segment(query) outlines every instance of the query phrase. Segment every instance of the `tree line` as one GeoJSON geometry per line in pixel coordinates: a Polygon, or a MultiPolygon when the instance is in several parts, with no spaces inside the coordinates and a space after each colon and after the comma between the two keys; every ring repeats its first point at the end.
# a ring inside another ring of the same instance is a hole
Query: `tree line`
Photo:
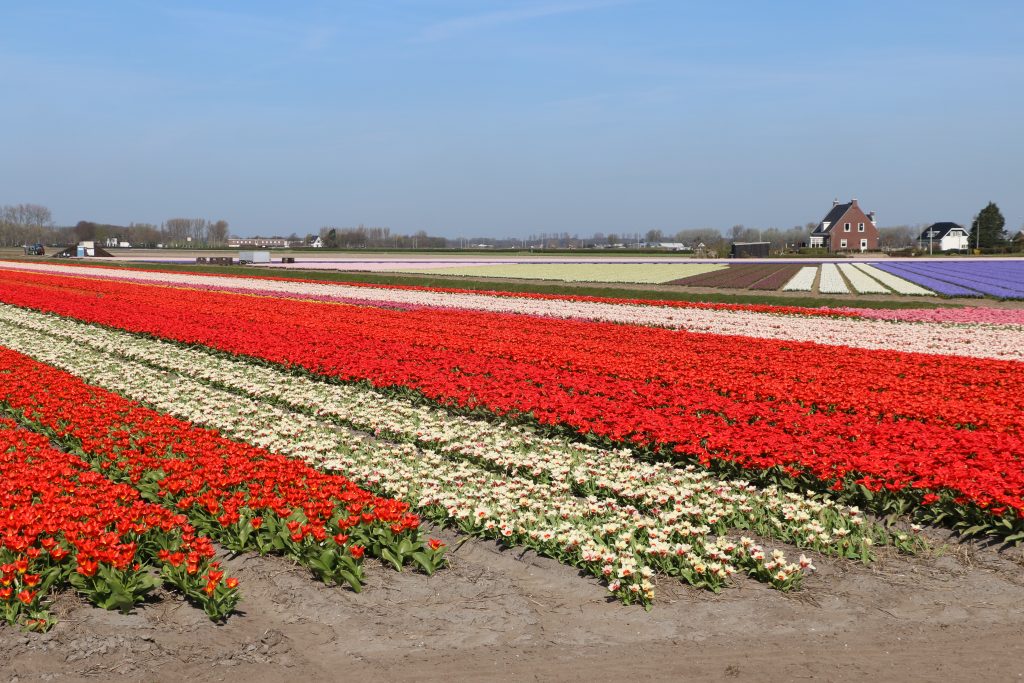
{"type": "MultiPolygon", "coordinates": [[[[410,235],[394,233],[387,227],[368,227],[361,225],[355,227],[340,227],[326,226],[321,228],[319,235],[324,248],[356,249],[361,248],[395,248],[399,249],[446,248],[451,241],[443,237],[433,236],[422,230],[410,235]]],[[[312,242],[313,235],[309,235],[306,240],[307,244],[312,242]]]]}
{"type": "Polygon", "coordinates": [[[229,223],[223,219],[214,221],[200,218],[171,218],[158,225],[146,223],[131,223],[126,226],[100,223],[89,221],[79,221],[75,226],[58,226],[54,224],[51,212],[47,207],[34,204],[0,205],[0,246],[13,247],[26,244],[71,245],[84,241],[96,241],[102,245],[111,239],[120,242],[127,242],[136,247],[155,247],[159,244],[170,247],[199,246],[227,246],[229,223]]]}
{"type": "MultiPolygon", "coordinates": [[[[397,233],[386,227],[361,225],[354,227],[324,226],[318,232],[324,248],[352,249],[367,248],[426,249],[486,246],[497,248],[574,248],[655,246],[666,243],[681,244],[691,249],[702,245],[709,250],[726,253],[730,242],[768,242],[773,253],[793,250],[805,244],[816,223],[786,229],[772,227],[761,229],[735,225],[725,233],[717,228],[687,229],[669,233],[659,229],[614,233],[595,232],[587,238],[565,232],[531,234],[528,239],[480,237],[454,239],[430,235],[422,230],[410,235],[397,233]]],[[[47,207],[35,204],[0,205],[0,246],[11,247],[27,244],[69,245],[91,240],[102,244],[111,239],[138,247],[222,247],[227,245],[229,226],[228,221],[175,217],[158,224],[132,223],[126,226],[80,221],[74,226],[56,226],[47,207]]],[[[975,216],[970,229],[970,247],[985,250],[1007,249],[1014,243],[1005,230],[1005,219],[995,202],[990,203],[975,216]]],[[[881,250],[897,250],[915,246],[925,226],[900,225],[879,228],[881,250]]],[[[311,233],[303,239],[294,233],[287,239],[294,244],[312,244],[317,236],[311,233]]]]}

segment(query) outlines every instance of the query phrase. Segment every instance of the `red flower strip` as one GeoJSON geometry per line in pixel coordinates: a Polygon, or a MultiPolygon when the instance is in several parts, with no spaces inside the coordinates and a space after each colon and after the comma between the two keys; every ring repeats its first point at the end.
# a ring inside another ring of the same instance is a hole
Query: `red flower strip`
{"type": "Polygon", "coordinates": [[[80,458],[51,448],[45,436],[21,429],[10,419],[0,417],[0,597],[0,610],[11,622],[22,619],[30,629],[48,625],[47,618],[27,616],[40,610],[40,602],[45,596],[38,591],[45,575],[48,589],[66,584],[73,574],[87,578],[95,577],[102,567],[112,568],[117,576],[128,577],[159,563],[169,551],[194,558],[198,567],[207,567],[214,553],[210,539],[197,534],[183,516],[141,499],[138,491],[127,485],[112,482],[93,470],[80,458]],[[10,602],[17,598],[25,609],[12,611],[10,602]]]}

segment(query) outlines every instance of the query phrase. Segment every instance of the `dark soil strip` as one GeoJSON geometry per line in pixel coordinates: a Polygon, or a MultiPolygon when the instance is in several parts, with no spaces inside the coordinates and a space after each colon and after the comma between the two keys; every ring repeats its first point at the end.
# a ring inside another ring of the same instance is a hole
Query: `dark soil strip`
{"type": "Polygon", "coordinates": [[[677,280],[672,284],[739,289],[744,289],[757,282],[767,277],[780,268],[781,264],[731,264],[726,269],[697,275],[677,280]]]}
{"type": "Polygon", "coordinates": [[[800,269],[803,266],[799,264],[788,264],[779,267],[772,273],[763,279],[751,285],[749,289],[762,291],[777,290],[786,284],[800,269]]]}

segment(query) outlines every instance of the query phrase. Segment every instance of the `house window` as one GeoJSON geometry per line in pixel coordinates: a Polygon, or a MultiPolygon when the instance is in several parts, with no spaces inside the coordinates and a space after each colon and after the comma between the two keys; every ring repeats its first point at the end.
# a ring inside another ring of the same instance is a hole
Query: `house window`
{"type": "Polygon", "coordinates": [[[846,239],[842,239],[840,242],[840,248],[844,248],[843,249],[847,248],[847,241],[846,239]]]}
{"type": "Polygon", "coordinates": [[[866,239],[861,239],[860,242],[860,249],[862,250],[866,250],[868,246],[868,240],[866,239]]]}
{"type": "Polygon", "coordinates": [[[851,230],[851,224],[849,223],[845,223],[844,228],[844,232],[850,232],[851,230]]]}
{"type": "Polygon", "coordinates": [[[862,232],[861,233],[865,232],[865,224],[863,223],[858,223],[858,232],[862,232]]]}

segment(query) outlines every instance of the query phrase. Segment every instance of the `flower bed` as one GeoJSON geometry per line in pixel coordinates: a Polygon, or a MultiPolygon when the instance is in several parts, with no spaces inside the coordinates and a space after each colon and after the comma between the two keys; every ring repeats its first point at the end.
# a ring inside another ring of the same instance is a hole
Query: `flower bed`
{"type": "Polygon", "coordinates": [[[476,264],[452,266],[428,267],[404,266],[391,269],[396,272],[435,275],[449,275],[473,277],[539,279],[569,282],[618,283],[664,283],[695,274],[720,270],[726,267],[720,264],[689,263],[510,263],[506,264],[476,264]]]}
{"type": "Polygon", "coordinates": [[[894,263],[878,264],[880,268],[922,285],[927,286],[939,293],[951,296],[978,296],[985,295],[1010,299],[1024,299],[1024,263],[986,260],[966,262],[951,261],[947,262],[932,262],[894,263]]]}
{"type": "Polygon", "coordinates": [[[935,293],[928,290],[901,277],[898,277],[892,273],[882,268],[881,264],[875,265],[859,263],[852,265],[863,273],[880,282],[890,289],[899,294],[915,296],[921,296],[932,295],[935,293]]]}
{"type": "MultiPolygon", "coordinates": [[[[371,290],[352,287],[345,290],[373,295],[377,301],[383,295],[393,295],[392,304],[406,305],[414,301],[434,301],[430,307],[415,306],[415,310],[429,316],[432,311],[442,317],[447,310],[479,310],[495,304],[495,311],[565,319],[597,320],[635,325],[681,328],[689,331],[770,339],[785,339],[872,349],[895,349],[927,353],[988,358],[1024,359],[1024,349],[1016,332],[982,327],[963,337],[952,336],[944,326],[921,325],[907,330],[899,330],[885,322],[861,319],[853,314],[833,311],[839,317],[818,315],[823,309],[782,309],[766,306],[764,313],[746,309],[659,307],[654,306],[546,299],[542,300],[385,289],[371,290]],[[795,315],[796,311],[807,311],[815,315],[795,315]]],[[[115,292],[124,297],[126,290],[109,280],[20,273],[6,270],[6,264],[0,262],[0,301],[43,307],[55,305],[52,287],[60,287],[66,301],[60,302],[61,309],[71,315],[76,306],[84,312],[102,303],[97,294],[108,296],[115,292]]],[[[146,295],[148,287],[138,286],[139,297],[136,305],[147,307],[149,299],[165,298],[168,290],[159,288],[146,295]]],[[[202,307],[206,294],[176,287],[173,294],[202,307]]],[[[226,279],[201,276],[189,276],[190,287],[206,286],[226,279]]],[[[263,286],[273,285],[276,280],[249,280],[263,286]]],[[[300,304],[287,299],[280,307],[286,308],[300,304]]],[[[103,272],[133,273],[100,267],[103,272]]],[[[167,284],[181,284],[175,275],[167,284]]],[[[294,283],[282,282],[281,287],[291,288],[294,283]]],[[[328,291],[335,291],[336,285],[327,285],[328,291]]]]}
{"type": "Polygon", "coordinates": [[[996,325],[1005,325],[1024,326],[1024,309],[1009,309],[974,307],[958,308],[912,309],[865,309],[857,308],[851,309],[863,317],[906,322],[929,322],[970,324],[981,323],[996,325]]]}
{"type": "Polygon", "coordinates": [[[137,491],[126,484],[114,483],[92,469],[84,459],[53,449],[45,436],[21,429],[12,419],[0,418],[0,617],[9,624],[19,624],[30,630],[46,630],[55,622],[44,606],[51,590],[71,585],[96,606],[130,612],[161,582],[202,607],[213,620],[225,619],[233,610],[239,599],[237,580],[226,576],[214,561],[212,543],[186,523],[185,517],[143,500],[137,491]]]}
{"type": "Polygon", "coordinates": [[[1010,406],[1018,405],[1019,364],[880,353],[835,359],[818,372],[824,349],[676,333],[660,330],[522,318],[514,320],[462,312],[403,312],[331,307],[302,302],[280,303],[213,293],[190,303],[176,291],[174,297],[152,296],[157,288],[107,287],[102,298],[50,301],[50,305],[185,341],[199,341],[235,353],[242,353],[349,379],[367,379],[384,386],[412,387],[433,399],[500,413],[521,412],[544,424],[561,424],[610,442],[633,442],[686,455],[708,465],[735,463],[756,472],[781,471],[810,485],[831,486],[881,500],[877,505],[901,510],[923,505],[922,510],[974,528],[980,513],[983,529],[998,532],[997,523],[1015,534],[1016,517],[1002,514],[1021,505],[1022,472],[1012,453],[1020,451],[1019,422],[1010,406]],[[833,403],[810,408],[789,398],[768,398],[749,388],[751,380],[782,366],[791,387],[819,383],[834,386],[833,403]],[[681,361],[703,343],[714,358],[764,358],[736,376],[735,390],[717,386],[698,390],[686,377],[705,374],[706,366],[681,361]],[[971,408],[952,402],[973,421],[973,431],[962,429],[934,406],[937,401],[955,401],[959,391],[971,408]],[[893,413],[876,412],[875,404],[887,402],[893,413]],[[344,355],[324,353],[344,343],[344,355]],[[850,375],[836,379],[838,369],[846,367],[850,375]],[[901,405],[911,405],[909,421],[901,405]]]}
{"type": "Polygon", "coordinates": [[[691,276],[672,281],[670,284],[707,287],[746,289],[768,278],[787,280],[795,273],[799,266],[767,263],[768,264],[736,264],[730,265],[725,269],[691,276]]]}
{"type": "Polygon", "coordinates": [[[335,283],[284,277],[173,273],[102,265],[80,266],[0,261],[0,269],[81,276],[95,278],[245,292],[298,298],[323,297],[327,300],[358,301],[377,303],[384,301],[433,307],[496,311],[509,311],[557,317],[581,317],[601,320],[638,322],[617,317],[615,312],[624,310],[635,316],[638,308],[648,315],[658,315],[658,309],[763,313],[806,317],[855,318],[856,314],[831,309],[759,304],[740,304],[615,298],[579,295],[512,292],[497,290],[486,291],[402,285],[381,285],[353,282],[335,283]]]}
{"type": "Polygon", "coordinates": [[[815,279],[818,273],[818,266],[803,266],[783,287],[783,291],[802,291],[809,292],[812,290],[815,279]]]}
{"type": "MultiPolygon", "coordinates": [[[[528,385],[538,373],[567,384],[563,390],[579,391],[583,401],[594,392],[595,385],[628,380],[623,390],[637,393],[639,403],[682,404],[694,399],[672,398],[672,391],[702,390],[699,401],[710,406],[748,399],[758,402],[784,400],[820,411],[865,411],[860,396],[870,395],[868,415],[959,422],[992,429],[1017,429],[1024,404],[1024,382],[1017,364],[888,352],[832,355],[830,347],[765,340],[687,334],[657,329],[443,311],[402,312],[376,309],[325,306],[308,302],[278,302],[218,293],[198,293],[99,282],[99,290],[29,290],[19,299],[56,312],[186,342],[200,341],[227,351],[262,357],[287,365],[302,361],[317,370],[388,384],[393,373],[445,377],[452,366],[461,368],[449,381],[456,387],[462,374],[485,378],[489,374],[504,373],[511,388],[517,375],[528,385]],[[340,340],[350,344],[345,357],[330,353],[340,340]],[[935,405],[949,402],[958,411],[935,411],[935,405]],[[374,329],[388,329],[387,338],[378,341],[374,329]],[[438,371],[426,366],[436,358],[438,371]]],[[[968,340],[985,339],[980,330],[935,326],[955,346],[969,351],[968,340]]],[[[879,321],[899,345],[911,346],[922,325],[897,326],[879,321]]],[[[0,297],[14,296],[21,288],[11,283],[0,297]]],[[[1005,343],[1019,343],[1020,332],[1012,329],[1005,343]]]]}
{"type": "Polygon", "coordinates": [[[771,273],[762,279],[750,285],[749,289],[761,291],[774,291],[779,289],[792,280],[792,278],[804,267],[794,264],[788,264],[771,273]]]}
{"type": "MultiPolygon", "coordinates": [[[[826,553],[867,559],[871,542],[892,542],[907,548],[912,540],[895,538],[831,504],[772,489],[757,491],[743,482],[722,481],[696,470],[638,463],[630,454],[542,438],[521,428],[454,417],[439,410],[387,398],[366,388],[331,385],[225,358],[59,320],[46,319],[45,334],[10,327],[2,331],[21,350],[166,411],[204,422],[242,440],[262,440],[274,448],[342,468],[365,483],[411,500],[426,513],[461,530],[528,546],[603,577],[624,601],[648,601],[654,596],[644,571],[667,572],[699,586],[718,589],[730,573],[743,569],[783,589],[796,584],[798,573],[770,571],[783,557],[775,554],[767,567],[755,557],[735,557],[723,566],[719,542],[705,536],[732,528],[751,529],[826,553]],[[418,445],[420,452],[403,445],[389,446],[338,430],[330,422],[366,429],[376,436],[418,445]],[[686,551],[671,562],[662,557],[663,549],[683,543],[686,551]],[[626,567],[635,574],[635,581],[609,580],[626,567]],[[694,568],[720,566],[725,574],[710,576],[694,568]],[[145,360],[146,366],[124,360],[125,356],[145,360]]],[[[742,537],[729,545],[746,548],[742,537]]]]}
{"type": "Polygon", "coordinates": [[[0,348],[0,371],[10,376],[0,389],[0,398],[7,410],[102,463],[102,470],[114,479],[132,484],[148,499],[157,500],[187,515],[196,528],[233,549],[285,553],[306,565],[322,580],[362,588],[361,558],[366,550],[397,566],[414,563],[431,573],[444,561],[440,554],[429,549],[419,533],[419,518],[409,512],[408,504],[368,493],[341,476],[321,473],[305,464],[248,445],[236,443],[172,417],[163,415],[9,350],[0,348]]]}
{"type": "Polygon", "coordinates": [[[875,279],[871,277],[864,271],[856,267],[857,264],[839,264],[838,268],[845,277],[856,292],[862,294],[883,294],[890,293],[889,289],[883,286],[875,279]]]}
{"type": "Polygon", "coordinates": [[[825,294],[848,294],[849,290],[839,270],[835,264],[831,263],[823,263],[820,268],[820,278],[818,288],[819,292],[825,294]]]}

